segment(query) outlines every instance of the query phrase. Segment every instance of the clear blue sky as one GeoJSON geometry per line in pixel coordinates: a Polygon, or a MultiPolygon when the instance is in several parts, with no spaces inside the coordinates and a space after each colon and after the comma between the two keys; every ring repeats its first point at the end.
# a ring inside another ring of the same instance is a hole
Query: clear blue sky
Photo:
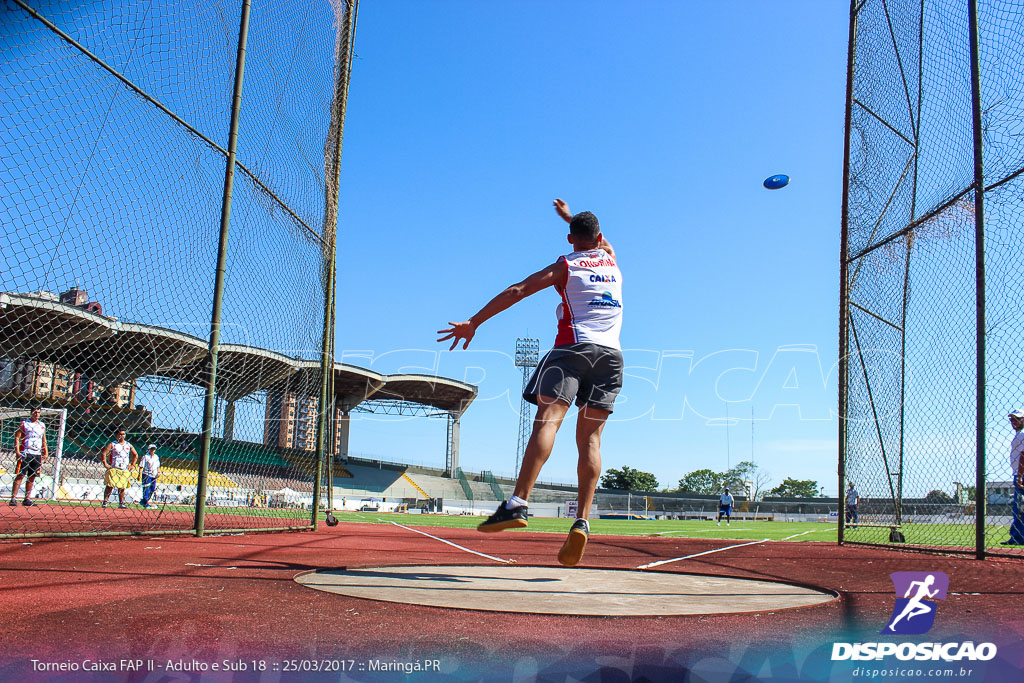
{"type": "MultiPolygon", "coordinates": [[[[499,3],[439,0],[361,3],[345,139],[339,224],[339,303],[337,347],[347,361],[386,372],[435,371],[480,384],[480,397],[462,419],[462,468],[510,473],[514,467],[521,376],[510,360],[517,336],[537,336],[546,350],[554,338],[556,294],[542,292],[482,326],[469,351],[446,352],[434,331],[474,314],[493,294],[566,253],[565,228],[550,206],[556,196],[597,214],[625,274],[623,344],[628,368],[621,403],[604,435],[603,467],[631,466],[654,473],[662,486],[673,486],[688,471],[706,467],[718,470],[752,457],[778,484],[785,476],[817,480],[835,495],[838,263],[848,2],[545,2],[499,3]],[[792,176],[789,187],[773,192],[761,188],[762,179],[778,172],[792,176]]],[[[353,423],[352,453],[442,466],[446,428],[442,420],[369,418],[353,423]]],[[[574,421],[567,421],[541,479],[575,482],[574,421]]]]}

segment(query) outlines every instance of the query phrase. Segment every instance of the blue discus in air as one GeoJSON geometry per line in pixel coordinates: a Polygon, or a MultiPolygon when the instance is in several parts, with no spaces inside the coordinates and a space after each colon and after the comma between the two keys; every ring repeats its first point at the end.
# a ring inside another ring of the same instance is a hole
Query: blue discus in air
{"type": "Polygon", "coordinates": [[[786,175],[782,174],[778,174],[769,177],[763,181],[763,185],[766,189],[773,190],[780,189],[788,185],[790,178],[786,175]]]}

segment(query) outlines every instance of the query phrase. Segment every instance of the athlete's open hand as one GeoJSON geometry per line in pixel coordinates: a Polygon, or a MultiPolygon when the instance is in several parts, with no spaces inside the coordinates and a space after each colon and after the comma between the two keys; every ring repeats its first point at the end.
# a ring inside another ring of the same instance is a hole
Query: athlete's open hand
{"type": "Polygon", "coordinates": [[[465,350],[475,335],[476,326],[472,321],[456,322],[449,321],[450,328],[438,331],[438,334],[445,335],[436,340],[440,343],[449,339],[453,339],[450,349],[450,351],[455,349],[461,339],[465,340],[462,348],[465,350]]]}
{"type": "Polygon", "coordinates": [[[572,214],[567,203],[558,197],[553,203],[556,211],[560,217],[568,223],[570,223],[572,219],[572,214]]]}

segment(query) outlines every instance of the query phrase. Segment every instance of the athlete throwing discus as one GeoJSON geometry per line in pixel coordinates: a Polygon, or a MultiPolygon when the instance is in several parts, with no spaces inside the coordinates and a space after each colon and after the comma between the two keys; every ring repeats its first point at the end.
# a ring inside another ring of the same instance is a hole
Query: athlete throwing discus
{"type": "Polygon", "coordinates": [[[551,453],[558,430],[573,401],[579,409],[576,434],[578,450],[578,514],[559,553],[559,563],[572,567],[581,561],[589,536],[589,514],[601,471],[600,438],[622,384],[623,363],[619,340],[622,318],[622,279],[612,247],[603,237],[597,217],[588,211],[572,215],[564,200],[555,199],[555,210],[569,225],[568,241],[574,250],[497,295],[466,322],[449,322],[450,328],[439,330],[439,342],[452,340],[451,351],[462,341],[465,350],[481,324],[523,299],[552,286],[561,298],[555,343],[536,369],[522,396],[538,408],[513,495],[499,505],[495,513],[477,527],[480,532],[493,532],[528,526],[528,499],[542,468],[551,453]]]}

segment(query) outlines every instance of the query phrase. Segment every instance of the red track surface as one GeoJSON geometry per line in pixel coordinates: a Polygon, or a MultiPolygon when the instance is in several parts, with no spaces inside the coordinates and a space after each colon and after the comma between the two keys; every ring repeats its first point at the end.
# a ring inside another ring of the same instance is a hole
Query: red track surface
{"type": "MultiPolygon", "coordinates": [[[[153,508],[143,509],[133,503],[124,509],[118,509],[116,502],[105,508],[95,505],[57,505],[38,503],[33,507],[10,507],[4,502],[0,507],[0,530],[8,534],[25,533],[92,532],[156,530],[188,530],[194,528],[194,512],[189,510],[153,508]]],[[[234,514],[219,512],[208,512],[205,519],[206,530],[227,529],[273,528],[306,525],[309,521],[309,512],[305,518],[284,517],[281,510],[244,508],[246,514],[234,514]]]]}
{"type": "MultiPolygon", "coordinates": [[[[820,607],[751,615],[651,618],[607,618],[522,615],[429,608],[349,598],[304,588],[291,579],[301,571],[320,568],[406,564],[481,564],[487,560],[393,525],[344,524],[312,533],[253,534],[202,538],[170,537],[12,541],[0,542],[0,643],[0,680],[10,680],[29,666],[29,658],[45,661],[124,658],[214,661],[232,658],[279,660],[297,658],[439,658],[461,680],[488,680],[492,672],[561,664],[625,657],[670,671],[680,652],[716,652],[743,642],[778,648],[809,647],[853,637],[876,639],[893,608],[893,587],[888,574],[895,571],[942,571],[950,575],[950,594],[928,639],[982,639],[996,633],[1003,640],[1024,642],[1024,562],[994,559],[988,561],[811,543],[764,543],[661,566],[664,571],[708,573],[806,583],[838,591],[843,599],[820,607]]],[[[735,541],[643,537],[593,536],[584,561],[587,567],[625,568],[729,545],[735,541]]],[[[553,565],[562,536],[529,532],[483,535],[471,530],[442,528],[430,532],[479,552],[516,559],[519,564],[553,565]]],[[[31,679],[46,680],[47,674],[30,674],[31,679]]],[[[123,673],[100,680],[130,678],[123,673]]]]}

